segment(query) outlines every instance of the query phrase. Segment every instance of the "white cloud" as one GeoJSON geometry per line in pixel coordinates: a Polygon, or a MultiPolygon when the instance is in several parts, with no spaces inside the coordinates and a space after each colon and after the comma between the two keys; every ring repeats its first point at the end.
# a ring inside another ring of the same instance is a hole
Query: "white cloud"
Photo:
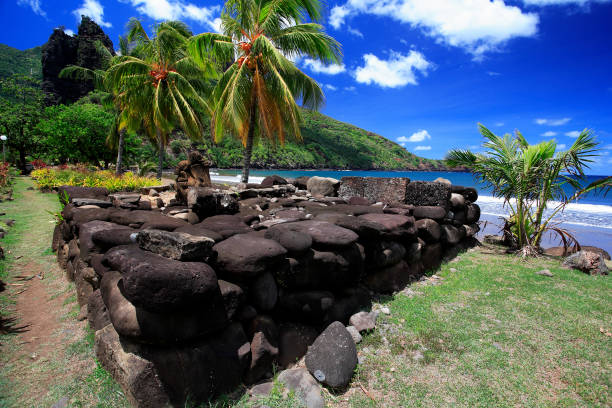
{"type": "Polygon", "coordinates": [[[530,37],[536,34],[539,17],[534,13],[525,13],[518,7],[505,4],[503,0],[361,0],[347,0],[345,4],[332,8],[329,22],[335,29],[339,29],[349,17],[361,14],[369,14],[388,17],[419,29],[425,34],[435,38],[441,42],[453,46],[464,48],[478,59],[485,53],[496,49],[508,40],[517,37],[530,37]]]}
{"type": "Polygon", "coordinates": [[[566,124],[572,119],[567,117],[566,117],[564,118],[555,119],[539,118],[535,119],[535,123],[539,125],[557,126],[561,126],[566,124]]]}
{"type": "Polygon", "coordinates": [[[427,70],[431,68],[432,64],[426,60],[423,54],[413,51],[406,55],[397,52],[391,51],[388,60],[382,60],[372,54],[365,54],[363,57],[365,64],[355,70],[354,75],[357,82],[361,83],[370,84],[374,83],[384,88],[393,88],[402,87],[408,84],[417,85],[416,75],[416,71],[420,72],[423,76],[427,74],[427,70]]]}
{"type": "Polygon", "coordinates": [[[567,145],[566,147],[566,144],[557,144],[557,148],[558,150],[562,150],[566,149],[567,145]]]}
{"type": "Polygon", "coordinates": [[[321,73],[329,75],[334,75],[347,71],[344,65],[333,64],[327,65],[323,64],[321,61],[308,58],[306,58],[303,62],[305,66],[306,66],[312,71],[316,73],[321,73]]]}
{"type": "Polygon", "coordinates": [[[64,33],[70,36],[74,36],[74,34],[75,34],[73,30],[69,29],[64,29],[64,33]]]}
{"type": "Polygon", "coordinates": [[[590,3],[601,2],[607,2],[610,0],[523,0],[523,3],[527,5],[538,6],[544,6],[567,5],[577,5],[582,6],[586,5],[590,3]]]}
{"type": "Polygon", "coordinates": [[[96,0],[84,0],[84,1],[80,8],[73,11],[73,13],[77,18],[77,20],[80,20],[82,15],[88,16],[99,25],[105,27],[112,27],[112,24],[104,21],[104,7],[96,0]]]}
{"type": "Polygon", "coordinates": [[[431,146],[427,146],[419,145],[414,148],[415,151],[428,151],[432,149],[432,147],[431,146]]]}
{"type": "Polygon", "coordinates": [[[325,88],[332,91],[336,91],[338,88],[336,86],[329,84],[324,84],[324,88],[325,88]]]}
{"type": "Polygon", "coordinates": [[[565,135],[569,137],[576,138],[580,135],[581,132],[576,130],[574,131],[570,131],[565,133],[565,135]]]}
{"type": "Polygon", "coordinates": [[[352,27],[347,27],[347,31],[351,34],[361,38],[364,38],[364,36],[362,32],[357,29],[356,29],[352,27]]]}
{"type": "Polygon", "coordinates": [[[346,86],[348,87],[344,87],[344,89],[345,91],[354,92],[356,91],[356,87],[354,86],[346,86]]]}
{"type": "Polygon", "coordinates": [[[408,41],[404,39],[400,39],[399,42],[405,45],[409,45],[408,41]]]}
{"type": "Polygon", "coordinates": [[[45,11],[41,8],[40,0],[17,0],[17,4],[21,6],[29,6],[35,14],[37,14],[43,17],[47,16],[45,11]]]}
{"type": "Polygon", "coordinates": [[[339,29],[344,23],[345,18],[351,13],[350,8],[345,6],[336,6],[331,9],[330,15],[329,22],[335,29],[339,29]]]}
{"type": "Polygon", "coordinates": [[[492,71],[489,71],[486,73],[490,76],[500,76],[501,74],[502,73],[492,71]]]}
{"type": "Polygon", "coordinates": [[[403,136],[397,138],[397,141],[402,142],[409,142],[413,143],[420,142],[431,139],[431,135],[429,134],[427,130],[421,130],[414,133],[409,137],[403,136]]]}
{"type": "Polygon", "coordinates": [[[547,137],[553,137],[557,135],[557,132],[552,131],[549,131],[542,133],[542,136],[547,137]]]}
{"type": "Polygon", "coordinates": [[[163,20],[180,20],[182,19],[195,21],[207,26],[216,32],[220,32],[221,20],[217,16],[220,10],[220,6],[201,7],[179,0],[119,0],[123,2],[131,4],[138,12],[158,21],[163,20]]]}
{"type": "Polygon", "coordinates": [[[495,123],[496,128],[497,127],[501,127],[505,125],[505,123],[503,122],[499,122],[495,123]]]}

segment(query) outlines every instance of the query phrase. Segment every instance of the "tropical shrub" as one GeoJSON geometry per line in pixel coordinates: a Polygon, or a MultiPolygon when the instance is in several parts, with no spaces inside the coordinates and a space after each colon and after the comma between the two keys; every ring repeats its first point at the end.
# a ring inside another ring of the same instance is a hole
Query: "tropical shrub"
{"type": "Polygon", "coordinates": [[[597,154],[598,143],[590,130],[583,130],[567,151],[557,151],[556,141],[552,140],[530,145],[518,130],[513,138],[509,133],[502,137],[495,135],[483,125],[479,125],[482,136],[487,140],[483,145],[487,153],[474,153],[468,150],[453,150],[448,153],[446,160],[451,167],[459,165],[466,166],[479,177],[481,181],[491,187],[495,196],[503,198],[510,215],[505,221],[504,233],[508,239],[520,252],[524,257],[540,253],[540,244],[544,234],[549,231],[560,236],[564,246],[572,243],[577,246],[580,245],[570,232],[560,227],[553,219],[569,203],[577,200],[590,191],[602,189],[607,193],[612,185],[612,177],[603,178],[585,186],[585,170],[597,154]],[[548,213],[544,213],[551,203],[555,204],[548,213]]]}
{"type": "Polygon", "coordinates": [[[130,172],[127,172],[119,176],[108,170],[101,171],[65,170],[57,170],[45,168],[32,171],[31,175],[41,190],[48,191],[64,185],[91,187],[102,187],[107,188],[110,192],[125,191],[135,191],[141,188],[160,184],[160,180],[155,178],[149,177],[138,176],[130,172]]]}

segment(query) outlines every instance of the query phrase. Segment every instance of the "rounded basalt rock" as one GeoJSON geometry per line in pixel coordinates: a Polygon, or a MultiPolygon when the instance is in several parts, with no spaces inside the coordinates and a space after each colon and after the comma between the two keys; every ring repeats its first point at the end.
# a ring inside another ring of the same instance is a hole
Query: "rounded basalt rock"
{"type": "Polygon", "coordinates": [[[446,209],[442,207],[438,206],[418,206],[413,208],[413,216],[417,219],[422,219],[427,218],[435,220],[440,220],[444,219],[447,213],[446,209]]]}
{"type": "Polygon", "coordinates": [[[447,244],[454,245],[458,244],[465,236],[465,229],[458,228],[451,225],[444,224],[440,226],[441,232],[441,240],[447,244]]]}
{"type": "Polygon", "coordinates": [[[443,252],[443,247],[439,242],[434,244],[429,244],[423,247],[421,251],[421,261],[425,272],[434,269],[441,264],[442,260],[443,252]]]}
{"type": "Polygon", "coordinates": [[[193,225],[204,229],[214,231],[222,236],[224,240],[234,235],[247,233],[252,231],[250,227],[246,224],[243,221],[239,216],[233,215],[218,215],[206,218],[202,222],[193,225]]]}
{"type": "Polygon", "coordinates": [[[362,219],[381,226],[379,228],[381,237],[393,239],[402,239],[402,240],[414,238],[416,237],[415,219],[412,217],[394,214],[374,214],[365,214],[358,217],[362,219]]]}
{"type": "Polygon", "coordinates": [[[312,247],[312,240],[311,236],[305,233],[298,231],[278,229],[268,229],[265,233],[265,238],[274,240],[286,249],[290,254],[298,256],[307,252],[312,247]]]}
{"type": "Polygon", "coordinates": [[[215,241],[215,242],[219,242],[223,240],[223,236],[220,234],[212,230],[204,228],[199,224],[192,225],[186,225],[176,229],[174,232],[184,233],[189,234],[195,236],[206,237],[211,239],[215,241]]]}
{"type": "Polygon", "coordinates": [[[394,241],[379,241],[366,247],[366,263],[368,267],[379,268],[387,267],[396,264],[402,260],[406,253],[405,247],[399,243],[394,241]]]}
{"type": "Polygon", "coordinates": [[[138,342],[153,344],[171,344],[183,342],[195,339],[216,331],[226,326],[228,322],[223,304],[218,305],[214,302],[192,310],[175,313],[153,313],[141,308],[137,307],[126,298],[123,292],[123,287],[124,280],[119,272],[112,271],[105,274],[101,281],[100,292],[110,319],[114,327],[119,334],[138,342]]]}
{"type": "Polygon", "coordinates": [[[321,333],[309,348],[305,358],[307,370],[320,382],[332,388],[342,388],[347,386],[351,379],[358,362],[356,346],[350,334],[341,322],[333,322],[321,333]]]}
{"type": "Polygon", "coordinates": [[[462,194],[452,193],[450,198],[451,206],[454,208],[462,208],[466,205],[465,198],[462,194]]]}
{"type": "Polygon", "coordinates": [[[310,236],[313,243],[313,247],[324,248],[337,248],[346,247],[356,242],[359,237],[356,233],[348,229],[340,227],[331,223],[322,221],[316,221],[305,221],[285,223],[272,226],[269,230],[288,231],[296,231],[304,233],[310,236]]]}
{"type": "Polygon", "coordinates": [[[239,286],[230,282],[222,280],[218,280],[218,284],[223,298],[223,302],[229,319],[232,319],[236,314],[242,307],[244,303],[245,299],[245,295],[243,289],[239,286]]]}
{"type": "Polygon", "coordinates": [[[271,187],[275,185],[284,185],[288,184],[287,180],[277,175],[270,175],[272,176],[268,176],[263,179],[260,185],[261,187],[266,188],[271,187]]]}
{"type": "Polygon", "coordinates": [[[365,281],[366,286],[375,292],[384,293],[392,293],[401,290],[412,280],[416,279],[420,273],[418,264],[409,264],[403,260],[395,265],[375,271],[373,271],[366,276],[365,281]]]}
{"type": "Polygon", "coordinates": [[[135,305],[152,312],[163,313],[202,307],[209,304],[211,308],[223,308],[223,303],[215,272],[211,267],[204,263],[198,262],[182,262],[170,259],[142,250],[135,246],[120,246],[112,249],[105,254],[104,262],[114,270],[120,271],[123,276],[123,294],[135,305]]]}
{"type": "Polygon", "coordinates": [[[417,227],[419,237],[423,239],[426,243],[434,243],[440,241],[441,232],[440,225],[435,221],[427,218],[416,221],[416,229],[417,227]]]}
{"type": "Polygon", "coordinates": [[[234,276],[239,279],[247,279],[252,278],[269,269],[282,263],[288,251],[277,242],[269,239],[256,237],[246,234],[238,234],[218,243],[213,247],[213,251],[217,253],[216,264],[219,273],[234,276]]]}
{"type": "Polygon", "coordinates": [[[466,223],[471,224],[478,222],[480,218],[481,210],[480,212],[480,207],[476,204],[473,203],[466,206],[466,223]]]}

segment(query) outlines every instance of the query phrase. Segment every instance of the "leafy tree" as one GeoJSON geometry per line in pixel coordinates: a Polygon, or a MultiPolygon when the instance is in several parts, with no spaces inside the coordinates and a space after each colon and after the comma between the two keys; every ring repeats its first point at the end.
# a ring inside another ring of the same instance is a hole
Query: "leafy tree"
{"type": "Polygon", "coordinates": [[[316,23],[321,19],[321,4],[319,0],[227,0],[221,16],[223,34],[204,33],[189,39],[189,50],[195,59],[208,69],[216,63],[225,69],[214,90],[215,103],[211,126],[215,141],[219,141],[227,131],[240,138],[245,148],[242,181],[247,182],[255,136],[283,142],[286,134],[292,135],[301,140],[300,127],[301,115],[295,99],[299,99],[306,108],[317,109],[324,101],[323,93],[317,82],[300,71],[289,58],[305,55],[325,63],[339,63],[341,58],[341,48],[339,43],[323,32],[322,26],[316,23]],[[304,22],[305,18],[310,19],[309,23],[304,22]]]}
{"type": "Polygon", "coordinates": [[[34,130],[40,118],[42,112],[44,95],[40,88],[40,82],[30,77],[19,75],[14,75],[8,78],[0,79],[0,132],[8,136],[7,144],[9,148],[19,152],[19,167],[25,171],[26,159],[27,155],[35,153],[39,145],[39,141],[34,130]]]}
{"type": "Polygon", "coordinates": [[[209,88],[208,80],[213,72],[203,71],[186,52],[187,39],[193,35],[185,24],[175,21],[164,22],[155,26],[155,36],[149,37],[139,21],[133,18],[129,24],[128,41],[136,45],[136,51],[130,55],[122,56],[117,63],[112,65],[107,72],[106,79],[109,89],[112,89],[121,110],[121,126],[133,131],[145,133],[158,147],[159,157],[158,178],[162,174],[164,151],[168,143],[171,132],[177,127],[181,129],[192,139],[201,139],[203,134],[202,118],[208,115],[209,109],[204,98],[209,88]]]}
{"type": "Polygon", "coordinates": [[[494,134],[483,125],[479,125],[482,136],[487,140],[483,146],[487,150],[486,154],[477,154],[467,150],[451,150],[445,159],[450,166],[462,165],[468,167],[484,182],[492,187],[495,196],[503,198],[505,206],[509,208],[510,214],[505,231],[523,256],[530,256],[538,253],[543,234],[548,231],[557,233],[565,244],[576,241],[570,233],[554,224],[553,217],[563,210],[568,203],[578,199],[587,192],[597,189],[605,188],[609,189],[612,184],[612,178],[608,177],[583,187],[585,176],[584,172],[596,154],[598,145],[590,130],[583,130],[567,151],[557,151],[557,146],[554,140],[544,142],[531,146],[518,130],[513,138],[509,133],[501,137],[494,134]],[[545,211],[552,201],[558,202],[546,216],[545,211]],[[565,192],[568,185],[575,193],[570,196],[565,192]]]}
{"type": "Polygon", "coordinates": [[[105,145],[105,140],[111,127],[114,123],[114,114],[105,110],[101,105],[85,103],[84,104],[76,103],[71,105],[60,105],[48,107],[44,111],[44,117],[37,125],[35,131],[40,135],[46,156],[51,160],[56,160],[61,163],[72,162],[86,162],[98,165],[102,161],[106,168],[112,160],[113,154],[105,145]]]}

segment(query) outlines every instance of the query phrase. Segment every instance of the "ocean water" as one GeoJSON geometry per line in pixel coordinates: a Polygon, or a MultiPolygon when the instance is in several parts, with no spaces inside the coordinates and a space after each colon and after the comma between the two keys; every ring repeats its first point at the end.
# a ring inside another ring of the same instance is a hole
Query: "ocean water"
{"type": "MultiPolygon", "coordinates": [[[[481,208],[482,220],[486,222],[485,227],[480,235],[499,232],[500,217],[505,216],[508,212],[500,198],[494,197],[491,190],[477,180],[471,173],[461,172],[424,172],[402,171],[344,171],[322,170],[293,170],[289,171],[273,170],[251,170],[249,181],[254,183],[261,182],[265,176],[275,174],[287,178],[293,178],[301,176],[315,176],[339,178],[346,176],[379,177],[407,177],[414,181],[432,181],[439,177],[446,178],[454,184],[477,188],[479,194],[478,203],[481,208]]],[[[582,245],[591,245],[601,247],[612,253],[612,193],[605,196],[601,194],[589,193],[577,202],[568,204],[564,211],[555,216],[554,223],[574,234],[582,245]]],[[[240,170],[217,170],[212,176],[215,181],[221,182],[225,181],[232,182],[240,181],[240,170]]],[[[544,239],[543,246],[549,246],[559,245],[559,240],[554,236],[547,235],[544,239]]],[[[598,179],[603,176],[587,176],[586,184],[598,179]]],[[[552,202],[549,206],[548,214],[554,209],[556,203],[552,202]]],[[[572,193],[568,190],[568,196],[572,193]]]]}

